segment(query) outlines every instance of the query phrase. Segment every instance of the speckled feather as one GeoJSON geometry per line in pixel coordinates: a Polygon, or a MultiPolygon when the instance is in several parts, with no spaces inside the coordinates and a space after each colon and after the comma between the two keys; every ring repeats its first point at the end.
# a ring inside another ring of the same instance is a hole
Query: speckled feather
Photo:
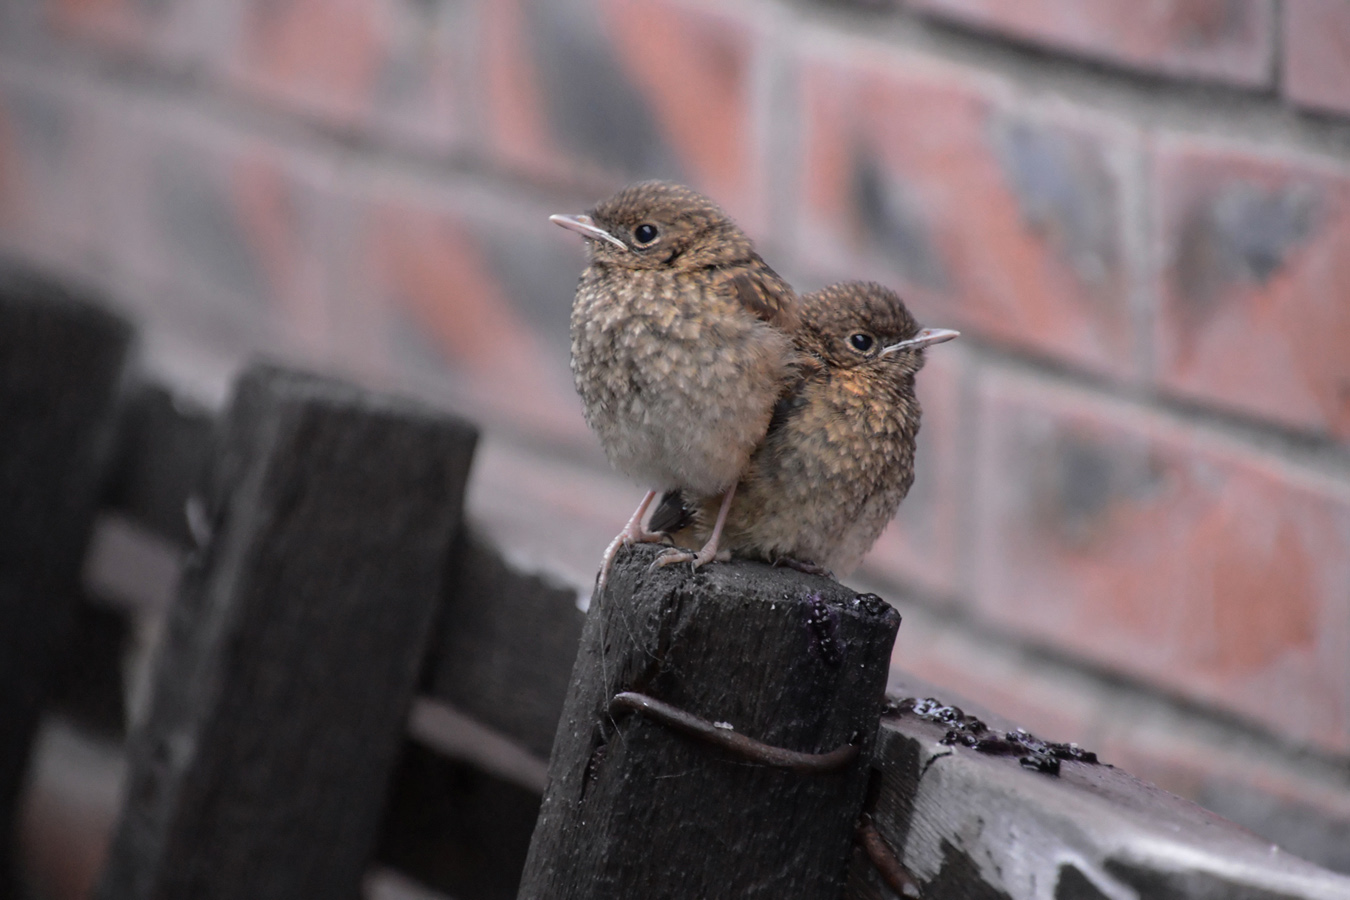
{"type": "Polygon", "coordinates": [[[788,285],[759,257],[748,238],[711,201],[682,187],[649,181],[624,190],[589,213],[595,224],[628,246],[623,250],[604,241],[588,240],[591,260],[581,279],[571,315],[572,369],[587,419],[614,465],[653,489],[684,488],[699,496],[718,494],[737,481],[766,432],[775,402],[792,376],[799,356],[788,335],[797,327],[797,298],[788,285]],[[638,248],[633,231],[645,222],[658,225],[661,237],[650,248],[638,248]]]}
{"type": "MultiPolygon", "coordinates": [[[[880,535],[909,490],[914,476],[914,452],[922,412],[914,393],[914,375],[923,365],[923,350],[903,350],[882,356],[879,348],[914,337],[920,329],[897,296],[879,284],[847,283],[801,297],[799,347],[820,360],[820,365],[804,373],[797,390],[781,403],[773,427],[738,485],[721,544],[734,555],[771,561],[786,558],[817,564],[841,575],[851,572],[880,535]],[[848,339],[858,333],[870,335],[875,341],[871,355],[857,352],[848,339]]],[[[677,522],[679,501],[668,498],[653,516],[653,528],[676,528],[676,544],[695,547],[708,536],[717,511],[716,497],[702,497],[681,522],[677,522]]]]}

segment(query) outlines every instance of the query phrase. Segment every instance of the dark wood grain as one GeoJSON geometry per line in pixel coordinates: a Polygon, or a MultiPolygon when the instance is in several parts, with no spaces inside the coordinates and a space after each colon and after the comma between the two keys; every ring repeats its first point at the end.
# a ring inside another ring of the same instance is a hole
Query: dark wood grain
{"type": "Polygon", "coordinates": [[[130,388],[120,409],[116,460],[103,504],[177,545],[187,547],[193,544],[187,509],[190,497],[199,489],[214,438],[215,421],[207,411],[157,384],[139,383],[130,388]]]}
{"type": "Polygon", "coordinates": [[[837,898],[842,891],[846,862],[866,786],[867,767],[899,616],[878,598],[860,595],[833,581],[751,563],[714,564],[694,574],[679,566],[647,572],[658,548],[644,544],[621,554],[606,593],[592,602],[550,764],[549,782],[522,883],[520,898],[749,897],[837,898]],[[610,700],[622,690],[642,693],[766,743],[798,752],[821,753],[857,741],[861,759],[835,772],[806,774],[754,763],[636,713],[610,715],[610,700]]]}
{"type": "Polygon", "coordinates": [[[406,745],[393,787],[377,854],[381,862],[416,879],[421,884],[460,900],[508,900],[515,896],[540,803],[540,794],[461,761],[447,758],[414,740],[406,745]]]}
{"type": "Polygon", "coordinates": [[[263,367],[243,376],[211,462],[208,503],[211,540],[185,575],[157,661],[149,720],[130,740],[126,807],[98,895],[106,900],[355,898],[373,845],[390,775],[396,762],[452,542],[460,524],[463,489],[476,436],[471,426],[424,408],[379,397],[331,381],[263,367]]]}
{"type": "Polygon", "coordinates": [[[0,270],[0,830],[0,897],[13,892],[12,847],[15,808],[40,712],[67,662],[78,597],[78,577],[111,447],[114,406],[131,340],[131,329],[123,320],[93,304],[80,301],[62,286],[12,270],[0,270]]]}
{"type": "Polygon", "coordinates": [[[467,530],[457,543],[446,587],[446,598],[432,651],[429,693],[507,735],[538,756],[546,758],[552,746],[585,616],[576,605],[576,590],[542,574],[522,572],[503,558],[485,539],[467,530]]]}

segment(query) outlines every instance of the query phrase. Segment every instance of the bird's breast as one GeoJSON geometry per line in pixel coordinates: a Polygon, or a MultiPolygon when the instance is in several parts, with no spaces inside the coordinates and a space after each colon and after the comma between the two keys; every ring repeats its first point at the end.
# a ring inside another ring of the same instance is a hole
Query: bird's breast
{"type": "Polygon", "coordinates": [[[583,277],[572,313],[572,368],[587,417],[614,465],[652,484],[693,487],[701,491],[720,491],[736,480],[765,431],[792,354],[789,340],[713,290],[711,282],[678,280],[662,273],[641,272],[629,278],[583,277]]]}

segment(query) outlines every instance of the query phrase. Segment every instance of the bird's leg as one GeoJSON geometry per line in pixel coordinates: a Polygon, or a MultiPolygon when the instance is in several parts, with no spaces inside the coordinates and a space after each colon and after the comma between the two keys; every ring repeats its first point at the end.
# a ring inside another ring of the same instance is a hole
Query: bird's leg
{"type": "Polygon", "coordinates": [[[621,547],[636,543],[661,541],[664,536],[659,533],[648,531],[641,523],[647,510],[657,495],[657,491],[648,491],[623,530],[610,542],[604,554],[598,578],[596,593],[602,592],[607,582],[608,574],[614,559],[621,547]]]}
{"type": "Polygon", "coordinates": [[[703,547],[696,553],[691,551],[673,548],[662,553],[652,564],[652,568],[657,568],[680,562],[691,562],[694,569],[719,558],[718,545],[729,512],[736,488],[734,483],[724,494],[712,533],[703,547]]]}

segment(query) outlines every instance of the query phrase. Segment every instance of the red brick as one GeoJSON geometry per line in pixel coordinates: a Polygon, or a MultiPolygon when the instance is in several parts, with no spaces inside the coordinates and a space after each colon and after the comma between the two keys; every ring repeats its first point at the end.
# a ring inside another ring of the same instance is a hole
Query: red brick
{"type": "Polygon", "coordinates": [[[986,617],[1026,637],[1066,650],[1182,695],[1232,711],[1299,743],[1343,753],[1350,749],[1350,565],[1350,482],[1333,480],[1096,395],[1045,386],[1028,378],[989,371],[980,386],[981,427],[978,440],[976,606],[986,617]]]}
{"type": "Polygon", "coordinates": [[[507,0],[489,5],[483,11],[484,128],[493,150],[515,166],[545,173],[579,177],[611,186],[640,177],[664,177],[680,180],[710,194],[753,232],[764,227],[762,172],[755,147],[751,72],[762,36],[753,20],[708,4],[678,0],[597,0],[568,7],[507,0]]]}
{"type": "Polygon", "coordinates": [[[1286,94],[1295,103],[1311,108],[1350,115],[1350,5],[1343,0],[1284,0],[1284,76],[1283,83],[1286,94]]]}
{"type": "Polygon", "coordinates": [[[508,269],[528,264],[527,256],[548,254],[539,249],[539,241],[565,238],[546,229],[545,211],[511,225],[477,212],[492,199],[426,185],[407,184],[376,188],[366,199],[351,265],[340,268],[338,279],[352,293],[351,305],[366,309],[365,316],[379,330],[368,339],[380,343],[389,375],[427,385],[456,399],[458,407],[481,421],[538,436],[574,442],[590,442],[568,369],[567,314],[582,261],[578,248],[563,240],[569,251],[549,300],[556,309],[552,327],[541,326],[527,291],[511,283],[508,269]]]}
{"type": "Polygon", "coordinates": [[[1092,750],[1096,717],[1110,710],[1100,693],[1082,689],[1084,678],[1065,678],[1062,672],[1046,673],[1044,664],[1036,665],[1004,643],[980,638],[946,618],[936,618],[926,609],[899,607],[903,617],[894,651],[887,693],[936,695],[940,699],[969,709],[978,717],[977,706],[994,712],[1046,740],[1078,743],[1092,750]],[[916,677],[927,684],[915,685],[916,677]]]}
{"type": "Polygon", "coordinates": [[[43,0],[46,17],[58,34],[95,44],[117,52],[144,56],[159,62],[188,65],[208,60],[220,47],[222,7],[207,0],[161,0],[151,3],[134,0],[43,0]]]}
{"type": "Polygon", "coordinates": [[[333,313],[330,308],[333,285],[324,268],[327,237],[322,220],[336,210],[315,173],[277,148],[266,145],[246,147],[231,164],[230,192],[242,231],[248,235],[255,259],[269,287],[268,292],[277,298],[279,320],[296,352],[322,357],[329,348],[333,313]]]}
{"type": "Polygon", "coordinates": [[[936,600],[950,601],[963,592],[963,513],[968,500],[964,473],[969,471],[967,428],[969,422],[970,400],[967,353],[956,343],[928,350],[925,366],[916,378],[916,390],[924,411],[917,448],[915,481],[897,516],[864,561],[865,574],[917,585],[936,600]]]}
{"type": "Polygon", "coordinates": [[[321,263],[325,229],[334,212],[325,199],[323,166],[271,142],[239,134],[210,119],[169,104],[138,103],[121,110],[114,135],[98,149],[109,173],[99,198],[105,209],[106,272],[99,273],[117,283],[118,292],[152,328],[167,329],[233,359],[260,351],[322,357],[327,346],[326,305],[331,294],[321,263]]]}
{"type": "MultiPolygon", "coordinates": [[[[1184,796],[1280,843],[1285,849],[1327,865],[1330,861],[1313,854],[1314,847],[1303,847],[1279,834],[1282,819],[1302,820],[1308,827],[1301,831],[1323,826],[1327,843],[1334,839],[1334,828],[1343,835],[1350,831],[1350,788],[1325,777],[1325,772],[1313,773],[1273,756],[1248,747],[1226,745],[1207,738],[1202,729],[1185,730],[1166,718],[1141,722],[1126,714],[1107,726],[1092,746],[1107,761],[1165,789],[1184,796]]],[[[1347,861],[1345,848],[1338,855],[1342,871],[1347,861]]]]}
{"type": "Polygon", "coordinates": [[[921,57],[853,48],[853,53],[808,57],[802,69],[805,132],[798,245],[801,257],[833,272],[866,273],[898,284],[927,319],[971,329],[987,337],[1120,376],[1133,373],[1135,340],[1131,296],[1134,274],[1125,197],[1136,188],[1128,174],[1139,147],[1134,130],[1078,108],[1033,106],[1004,82],[921,57]]]}
{"type": "Polygon", "coordinates": [[[1350,786],[1335,767],[1282,758],[1259,744],[1253,745],[1239,736],[1187,722],[1185,715],[1141,717],[1117,710],[1103,710],[1099,732],[1086,744],[1106,761],[1160,787],[1191,800],[1268,839],[1293,854],[1342,872],[1350,868],[1350,786]]]}
{"type": "Polygon", "coordinates": [[[1154,156],[1154,204],[1158,217],[1161,310],[1157,329],[1158,379],[1169,390],[1293,426],[1350,438],[1350,270],[1350,171],[1303,159],[1247,151],[1191,140],[1159,141],[1154,156]]]}
{"type": "Polygon", "coordinates": [[[753,141],[754,113],[751,94],[751,70],[756,44],[761,37],[751,22],[711,6],[647,0],[600,0],[610,40],[629,79],[645,97],[688,180],[717,199],[741,219],[745,227],[763,227],[763,211],[756,208],[758,198],[753,141]]]}
{"type": "Polygon", "coordinates": [[[391,136],[446,145],[463,134],[459,117],[464,113],[467,28],[464,4],[400,3],[389,0],[252,0],[244,6],[239,40],[233,45],[225,70],[241,85],[270,100],[346,127],[385,130],[391,136]]]}
{"type": "Polygon", "coordinates": [[[103,239],[99,203],[104,165],[98,151],[107,145],[110,112],[68,84],[46,83],[31,72],[8,70],[0,74],[0,242],[14,252],[25,254],[48,264],[77,266],[97,257],[103,239]]]}
{"type": "Polygon", "coordinates": [[[1273,5],[1270,0],[1094,0],[1088,3],[1067,0],[908,0],[909,5],[943,17],[1051,48],[1060,49],[1128,67],[1172,75],[1220,80],[1251,86],[1267,86],[1271,78],[1273,5]]]}
{"type": "Polygon", "coordinates": [[[523,0],[503,0],[484,6],[480,46],[482,107],[479,111],[488,149],[515,167],[555,171],[560,168],[561,149],[555,140],[545,114],[545,100],[536,61],[530,50],[529,28],[523,0]]]}

